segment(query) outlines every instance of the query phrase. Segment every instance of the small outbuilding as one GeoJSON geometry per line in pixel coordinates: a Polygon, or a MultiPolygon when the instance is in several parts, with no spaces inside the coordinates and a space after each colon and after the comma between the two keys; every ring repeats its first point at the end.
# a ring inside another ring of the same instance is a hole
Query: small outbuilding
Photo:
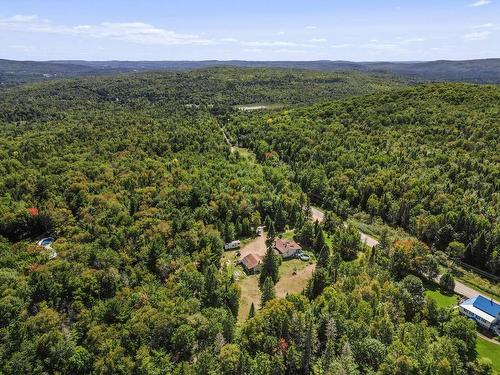
{"type": "Polygon", "coordinates": [[[284,258],[290,258],[295,256],[298,252],[302,250],[302,248],[300,245],[293,241],[282,239],[276,239],[274,243],[274,248],[276,252],[284,258]]]}
{"type": "Polygon", "coordinates": [[[253,254],[248,254],[243,258],[241,259],[241,263],[245,270],[248,274],[255,274],[260,272],[262,268],[262,260],[260,256],[253,254]]]}

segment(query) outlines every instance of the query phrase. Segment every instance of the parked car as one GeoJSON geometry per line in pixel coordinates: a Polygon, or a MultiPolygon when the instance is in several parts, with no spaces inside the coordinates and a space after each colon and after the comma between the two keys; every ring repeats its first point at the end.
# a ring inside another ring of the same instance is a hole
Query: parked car
{"type": "Polygon", "coordinates": [[[302,253],[299,257],[300,260],[304,261],[308,261],[310,260],[310,256],[306,254],[304,254],[302,253]]]}

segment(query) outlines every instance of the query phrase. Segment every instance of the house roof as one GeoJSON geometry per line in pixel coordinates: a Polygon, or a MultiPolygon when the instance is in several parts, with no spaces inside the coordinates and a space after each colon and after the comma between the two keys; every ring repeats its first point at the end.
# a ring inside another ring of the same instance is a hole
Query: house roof
{"type": "Polygon", "coordinates": [[[291,250],[293,251],[297,251],[302,249],[300,245],[293,241],[290,241],[282,239],[276,239],[275,242],[274,246],[276,250],[282,254],[287,252],[291,250]]]}
{"type": "Polygon", "coordinates": [[[500,304],[493,300],[485,297],[481,295],[478,295],[467,300],[463,302],[460,306],[467,309],[472,312],[486,320],[492,322],[499,316],[500,312],[500,304]]]}
{"type": "Polygon", "coordinates": [[[241,263],[248,269],[252,269],[254,268],[261,263],[261,259],[258,255],[252,254],[247,254],[241,261],[241,263]]]}

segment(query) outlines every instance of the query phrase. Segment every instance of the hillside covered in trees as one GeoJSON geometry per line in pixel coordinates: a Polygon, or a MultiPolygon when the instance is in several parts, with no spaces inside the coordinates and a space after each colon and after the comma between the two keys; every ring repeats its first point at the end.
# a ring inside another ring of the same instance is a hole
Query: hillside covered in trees
{"type": "MultiPolygon", "coordinates": [[[[63,101],[74,103],[79,100],[83,106],[86,100],[116,102],[129,105],[145,102],[157,105],[177,105],[215,107],[257,103],[264,104],[277,104],[284,105],[310,103],[332,100],[348,96],[364,94],[388,90],[406,85],[408,81],[386,74],[374,74],[354,72],[321,72],[279,69],[231,68],[219,68],[179,72],[132,74],[125,74],[116,76],[57,81],[18,88],[5,89],[7,98],[28,97],[35,99],[32,103],[35,107],[41,105],[52,106],[63,101]],[[14,94],[9,96],[11,90],[14,94]]],[[[13,105],[3,110],[14,109],[13,105]]]]}
{"type": "Polygon", "coordinates": [[[254,61],[232,60],[225,61],[219,60],[193,61],[87,61],[81,60],[41,61],[20,61],[0,59],[0,87],[64,78],[109,75],[114,74],[138,72],[183,72],[202,69],[225,68],[260,68],[298,69],[310,71],[329,72],[367,72],[388,74],[400,76],[405,80],[413,80],[423,82],[459,82],[500,84],[500,59],[491,58],[485,59],[456,61],[448,60],[409,62],[394,62],[386,61],[364,62],[320,60],[316,61],[254,61]]]}
{"type": "Polygon", "coordinates": [[[277,157],[290,165],[301,188],[318,203],[333,210],[344,218],[358,209],[382,218],[385,222],[402,227],[415,234],[434,249],[443,251],[495,274],[500,274],[499,181],[500,177],[500,89],[496,86],[479,86],[459,84],[432,84],[388,93],[372,95],[259,116],[240,114],[233,119],[231,128],[240,143],[253,149],[260,160],[277,157]]]}
{"type": "Polygon", "coordinates": [[[498,199],[494,184],[498,181],[498,88],[456,85],[426,86],[389,93],[389,89],[402,85],[391,78],[354,74],[222,69],[179,74],[148,74],[51,82],[5,90],[0,97],[0,374],[309,374],[489,374],[491,365],[477,358],[475,324],[424,296],[424,279],[438,275],[433,250],[420,241],[385,241],[375,249],[362,248],[357,231],[344,227],[340,218],[357,209],[383,216],[388,222],[422,233],[422,239],[440,249],[453,239],[475,252],[481,240],[488,245],[483,266],[489,268],[498,245],[498,199]],[[304,293],[276,300],[268,284],[269,295],[248,320],[236,323],[241,291],[223,258],[223,242],[251,237],[256,227],[266,221],[279,231],[295,227],[300,240],[317,254],[316,270],[304,293]],[[272,102],[289,106],[374,92],[379,94],[308,107],[255,115],[230,109],[238,104],[272,102]],[[310,197],[331,209],[324,224],[311,224],[305,216],[310,197]],[[227,146],[220,125],[231,131],[231,137],[255,151],[258,162],[227,146]],[[45,235],[54,237],[56,256],[34,243],[45,235]],[[326,244],[325,235],[335,240],[331,247],[326,244]]]}

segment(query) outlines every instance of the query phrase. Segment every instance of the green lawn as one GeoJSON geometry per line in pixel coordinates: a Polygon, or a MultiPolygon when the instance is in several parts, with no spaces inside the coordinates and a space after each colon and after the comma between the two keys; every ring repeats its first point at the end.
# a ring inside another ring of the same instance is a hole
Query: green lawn
{"type": "Polygon", "coordinates": [[[500,345],[492,343],[478,336],[477,340],[477,344],[476,346],[479,357],[485,358],[489,358],[493,364],[494,374],[500,374],[500,345]]]}
{"type": "Polygon", "coordinates": [[[443,308],[456,306],[458,302],[458,297],[455,295],[446,295],[441,292],[438,288],[434,288],[426,290],[425,295],[435,300],[437,304],[438,307],[443,308]]]}
{"type": "Polygon", "coordinates": [[[458,306],[457,305],[459,301],[459,297],[455,294],[447,294],[443,293],[437,284],[429,281],[424,282],[425,291],[425,295],[430,298],[434,299],[436,302],[438,307],[442,308],[458,306]]]}

